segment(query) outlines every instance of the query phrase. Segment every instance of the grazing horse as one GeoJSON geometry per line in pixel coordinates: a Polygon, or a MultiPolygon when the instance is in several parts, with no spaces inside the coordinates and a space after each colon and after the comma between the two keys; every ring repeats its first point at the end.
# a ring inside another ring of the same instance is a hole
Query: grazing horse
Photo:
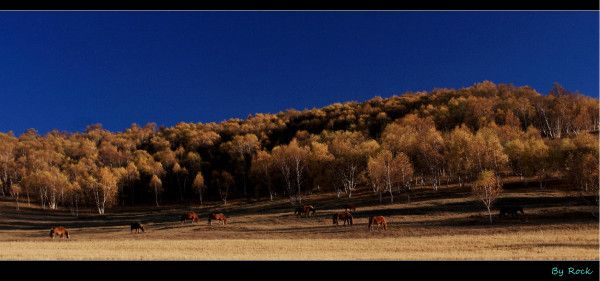
{"type": "Polygon", "coordinates": [[[55,236],[60,236],[58,237],[63,238],[64,235],[68,239],[70,238],[68,230],[64,227],[60,226],[59,227],[55,227],[51,228],[50,232],[50,236],[53,240],[55,236]]]}
{"type": "Polygon", "coordinates": [[[301,216],[304,211],[304,207],[302,206],[300,206],[296,208],[294,212],[294,215],[299,216],[301,216]]]}
{"type": "Polygon", "coordinates": [[[221,222],[221,224],[225,225],[227,223],[227,219],[225,215],[222,213],[211,213],[208,218],[208,222],[211,226],[212,224],[212,220],[217,220],[221,222]]]}
{"type": "Polygon", "coordinates": [[[353,225],[353,217],[351,213],[349,212],[341,212],[343,213],[338,213],[333,215],[333,224],[338,225],[339,225],[338,221],[341,220],[345,223],[344,224],[345,226],[347,222],[349,225],[353,225]]]}
{"type": "Polygon", "coordinates": [[[519,211],[524,217],[524,214],[523,207],[519,206],[504,206],[500,208],[500,214],[498,214],[502,217],[509,216],[519,216],[519,211]]]}
{"type": "Polygon", "coordinates": [[[356,206],[351,204],[347,204],[345,205],[344,206],[345,210],[350,211],[356,212],[356,206]]]}
{"type": "Polygon", "coordinates": [[[186,222],[187,220],[191,220],[191,223],[198,222],[199,218],[199,216],[194,212],[191,211],[186,213],[181,216],[181,222],[182,224],[186,222]]]}
{"type": "Polygon", "coordinates": [[[296,208],[295,213],[296,215],[300,217],[302,216],[306,217],[310,217],[311,212],[314,217],[316,210],[316,209],[314,206],[310,205],[306,205],[296,208]]]}
{"type": "Polygon", "coordinates": [[[373,224],[376,224],[378,230],[380,226],[383,225],[384,230],[387,230],[387,223],[384,217],[382,216],[372,216],[370,217],[369,218],[369,222],[368,227],[371,232],[373,228],[373,224]]]}
{"type": "Polygon", "coordinates": [[[139,222],[133,222],[135,223],[131,223],[131,234],[135,229],[136,233],[139,233],[140,230],[145,233],[145,229],[143,225],[139,222]]]}

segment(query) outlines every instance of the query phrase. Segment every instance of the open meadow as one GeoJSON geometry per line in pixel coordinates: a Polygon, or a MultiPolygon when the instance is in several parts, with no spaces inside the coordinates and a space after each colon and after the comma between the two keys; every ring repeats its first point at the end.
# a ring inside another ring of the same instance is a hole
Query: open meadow
{"type": "Polygon", "coordinates": [[[48,212],[21,202],[19,212],[12,201],[0,201],[0,260],[7,260],[595,260],[599,259],[598,222],[591,212],[597,211],[574,192],[551,189],[541,190],[532,186],[507,189],[498,202],[512,202],[524,206],[526,217],[499,217],[497,209],[493,215],[494,223],[490,225],[484,207],[469,195],[468,188],[448,187],[436,191],[424,188],[415,191],[409,204],[406,197],[399,197],[392,203],[379,204],[377,197],[368,192],[355,195],[352,199],[345,198],[337,199],[335,194],[309,195],[304,201],[318,208],[314,217],[300,218],[293,214],[293,208],[287,199],[254,202],[232,201],[225,206],[212,203],[201,208],[176,206],[118,208],[103,216],[86,211],[77,218],[67,210],[48,212]],[[333,213],[345,211],[342,206],[347,203],[356,204],[353,226],[333,225],[331,217],[333,213]],[[383,215],[388,221],[388,230],[368,230],[368,216],[383,215]],[[49,239],[49,228],[61,224],[69,229],[71,239],[49,239]],[[208,225],[207,214],[214,211],[224,212],[229,218],[226,225],[215,223],[208,225]],[[191,209],[200,215],[199,223],[179,222],[180,215],[191,209]],[[130,223],[139,220],[146,228],[145,233],[131,234],[130,223]]]}

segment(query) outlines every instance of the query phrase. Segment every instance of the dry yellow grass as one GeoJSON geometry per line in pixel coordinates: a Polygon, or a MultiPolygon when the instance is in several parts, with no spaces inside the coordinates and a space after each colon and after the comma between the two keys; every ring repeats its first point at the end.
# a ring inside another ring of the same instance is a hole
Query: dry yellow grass
{"type": "Polygon", "coordinates": [[[49,241],[22,241],[0,242],[0,259],[5,260],[195,260],[533,260],[598,260],[598,243],[596,229],[583,230],[531,231],[524,233],[510,233],[483,235],[441,235],[418,237],[339,239],[261,239],[167,240],[163,239],[151,240],[109,240],[103,239],[95,240],[49,241]]]}
{"type": "MultiPolygon", "coordinates": [[[[117,211],[105,217],[74,218],[66,212],[46,213],[34,208],[14,211],[10,202],[0,202],[0,260],[7,260],[599,260],[598,223],[590,215],[591,206],[563,204],[564,192],[547,192],[543,194],[551,204],[542,203],[532,204],[526,209],[528,220],[495,218],[495,224],[489,225],[481,209],[474,206],[468,197],[434,198],[389,204],[364,204],[358,209],[354,226],[333,226],[329,215],[339,211],[337,199],[316,201],[323,198],[309,198],[320,207],[315,218],[295,218],[283,200],[274,202],[259,202],[250,207],[234,202],[227,207],[209,206],[193,209],[203,215],[215,209],[231,214],[228,226],[208,225],[204,216],[198,224],[180,224],[178,217],[186,208],[166,208],[159,211],[139,210],[117,211]],[[380,213],[385,215],[390,223],[388,231],[368,232],[367,227],[367,216],[380,213]],[[48,236],[49,225],[66,224],[71,232],[72,240],[51,240],[48,236]],[[130,233],[128,223],[134,219],[144,221],[148,232],[138,235],[130,233]]],[[[539,200],[540,192],[510,195],[525,200],[539,200]]]]}

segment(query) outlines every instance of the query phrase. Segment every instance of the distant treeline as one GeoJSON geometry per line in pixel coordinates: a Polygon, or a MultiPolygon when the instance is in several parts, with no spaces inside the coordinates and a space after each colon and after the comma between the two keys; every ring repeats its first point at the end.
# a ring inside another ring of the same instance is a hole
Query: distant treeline
{"type": "Polygon", "coordinates": [[[564,178],[584,192],[598,192],[598,153],[599,103],[598,99],[570,92],[557,85],[545,96],[531,88],[491,83],[486,81],[464,89],[437,89],[430,92],[407,93],[389,98],[376,97],[365,102],[336,103],[322,108],[299,111],[289,110],[275,114],[256,114],[244,119],[232,119],[219,123],[180,123],[173,127],[157,127],[154,123],[141,127],[134,124],[123,132],[112,133],[97,125],[89,126],[84,132],[72,133],[53,131],[41,137],[33,128],[17,137],[10,133],[0,134],[0,196],[10,196],[22,202],[34,202],[48,209],[69,208],[75,213],[82,207],[93,207],[100,213],[116,205],[176,203],[199,204],[207,200],[221,200],[226,204],[228,198],[290,198],[292,203],[301,202],[303,194],[319,192],[336,192],[338,197],[349,196],[358,189],[370,190],[393,201],[394,194],[409,194],[414,185],[426,185],[436,189],[448,183],[470,183],[486,171],[502,177],[510,176],[537,177],[541,186],[549,178],[564,178]]]}

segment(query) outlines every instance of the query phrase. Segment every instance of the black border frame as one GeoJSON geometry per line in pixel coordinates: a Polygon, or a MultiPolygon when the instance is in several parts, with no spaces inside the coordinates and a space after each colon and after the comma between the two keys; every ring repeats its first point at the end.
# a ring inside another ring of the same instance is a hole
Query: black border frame
{"type": "Polygon", "coordinates": [[[183,277],[198,279],[218,278],[227,280],[240,277],[244,280],[254,279],[303,280],[319,280],[327,278],[338,280],[354,279],[373,280],[419,280],[423,279],[444,280],[598,280],[599,261],[593,261],[44,261],[2,261],[0,265],[3,275],[24,277],[33,274],[52,279],[66,278],[77,279],[92,277],[97,280],[101,278],[111,280],[131,277],[137,280],[164,278],[170,280],[183,277]],[[568,267],[579,269],[589,269],[592,274],[568,275],[568,267]],[[553,273],[553,268],[564,269],[563,277],[553,273]]]}
{"type": "MultiPolygon", "coordinates": [[[[489,278],[515,280],[599,280],[600,262],[596,261],[143,261],[0,261],[0,269],[5,277],[18,276],[38,275],[45,278],[125,278],[143,279],[147,277],[155,278],[181,278],[181,273],[189,278],[204,279],[211,277],[222,278],[235,278],[240,276],[244,279],[260,278],[285,279],[289,278],[315,280],[327,278],[343,279],[406,280],[422,279],[449,280],[484,280],[489,278]],[[593,271],[591,275],[553,275],[551,270],[555,268],[566,269],[570,267],[581,268],[589,268],[593,271]]],[[[600,1],[586,0],[552,1],[530,0],[501,0],[497,1],[473,0],[414,0],[380,1],[374,0],[361,2],[316,0],[293,1],[273,0],[243,0],[201,1],[185,0],[153,1],[70,1],[66,0],[50,1],[0,2],[0,8],[3,12],[33,10],[75,11],[86,10],[103,10],[110,11],[131,10],[140,11],[163,10],[247,10],[270,11],[292,10],[313,11],[360,11],[415,10],[456,11],[500,10],[504,11],[527,10],[546,11],[551,10],[572,11],[577,10],[596,11],[600,10],[600,1]]]]}

